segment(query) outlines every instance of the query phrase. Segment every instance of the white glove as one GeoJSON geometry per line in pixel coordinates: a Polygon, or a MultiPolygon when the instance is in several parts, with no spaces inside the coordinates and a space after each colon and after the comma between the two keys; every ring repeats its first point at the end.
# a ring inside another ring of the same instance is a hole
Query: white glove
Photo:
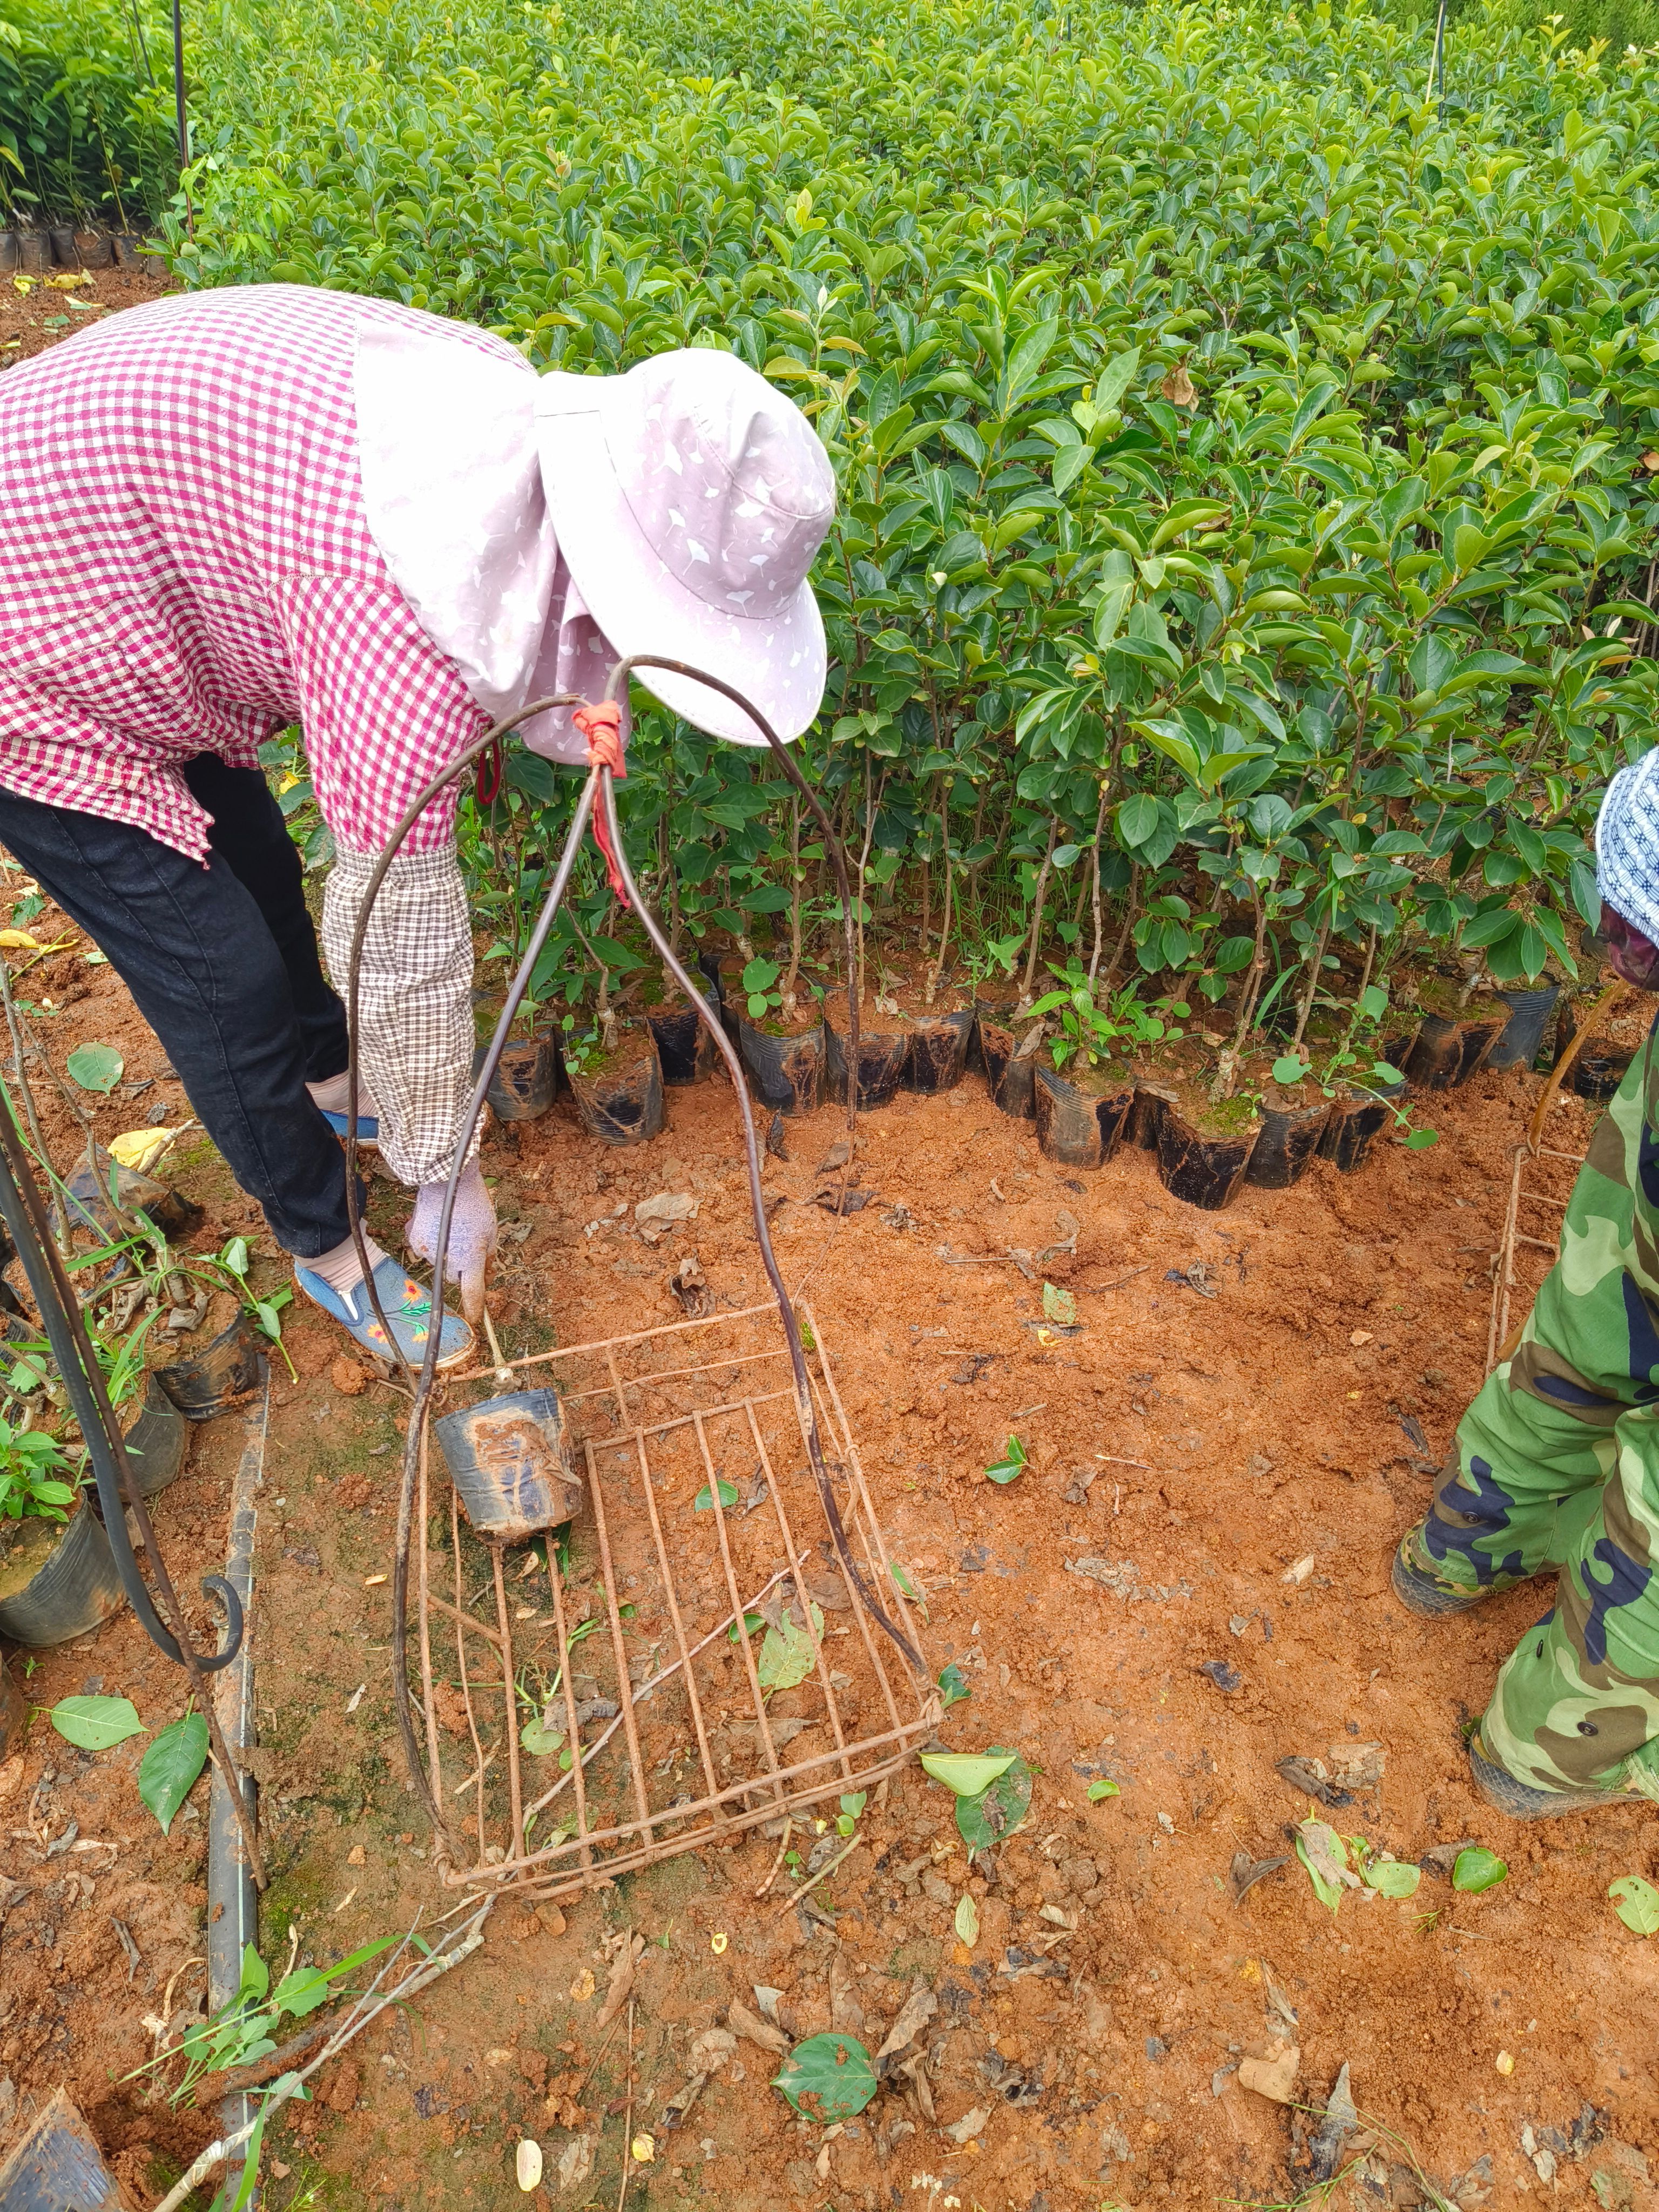
{"type": "MultiPolygon", "coordinates": [[[[498,1247],[495,1211],[476,1158],[466,1164],[457,1184],[446,1253],[445,1279],[459,1285],[463,1311],[469,1322],[477,1324],[483,1315],[487,1268],[498,1247]]],[[[410,1249],[429,1262],[434,1262],[446,1182],[437,1182],[421,1186],[406,1236],[410,1249]]]]}

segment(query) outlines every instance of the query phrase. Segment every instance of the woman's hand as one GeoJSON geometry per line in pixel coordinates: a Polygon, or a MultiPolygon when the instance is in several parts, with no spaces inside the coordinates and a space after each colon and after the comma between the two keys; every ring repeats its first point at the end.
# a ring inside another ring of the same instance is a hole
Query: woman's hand
{"type": "MultiPolygon", "coordinates": [[[[467,1163],[457,1184],[446,1253],[445,1279],[459,1285],[463,1312],[470,1323],[477,1324],[482,1318],[487,1270],[497,1246],[497,1224],[494,1206],[476,1159],[467,1163]]],[[[406,1238],[411,1250],[431,1263],[434,1257],[445,1184],[441,1181],[420,1187],[406,1238]]]]}
{"type": "Polygon", "coordinates": [[[1600,933],[1606,943],[1607,963],[1620,979],[1643,990],[1659,991],[1659,948],[1603,900],[1601,914],[1600,933]]]}

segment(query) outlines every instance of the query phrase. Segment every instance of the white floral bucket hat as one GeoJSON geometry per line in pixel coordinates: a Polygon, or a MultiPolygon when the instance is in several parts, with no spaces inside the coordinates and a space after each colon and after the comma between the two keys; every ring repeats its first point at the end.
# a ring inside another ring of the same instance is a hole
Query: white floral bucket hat
{"type": "MultiPolygon", "coordinates": [[[[835,512],[836,478],[823,447],[799,408],[730,352],[697,348],[665,352],[614,378],[550,372],[538,385],[535,415],[543,485],[559,550],[593,624],[621,657],[652,653],[708,669],[753,702],[782,740],[799,737],[819,710],[827,672],[823,624],[807,576],[835,512]]],[[[641,668],[636,679],[673,711],[703,731],[740,744],[764,744],[764,736],[745,712],[705,684],[656,669],[641,668]]]]}

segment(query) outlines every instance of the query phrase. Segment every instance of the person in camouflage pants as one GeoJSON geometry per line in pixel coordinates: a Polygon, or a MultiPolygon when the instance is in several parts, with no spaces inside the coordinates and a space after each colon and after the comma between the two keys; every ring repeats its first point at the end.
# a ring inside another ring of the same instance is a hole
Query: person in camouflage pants
{"type": "MultiPolygon", "coordinates": [[[[1512,1358],[1498,1364],[1463,1418],[1429,1514],[1402,1539],[1393,1568],[1395,1592],[1413,1612],[1453,1613],[1540,1573],[1557,1573],[1556,1604],[1522,1638],[1503,1667],[1469,1752],[1474,1780],[1490,1802],[1522,1818],[1659,1797],[1659,1050],[1652,1030],[1597,1127],[1565,1213],[1558,1261],[1543,1285],[1512,1358]]],[[[1631,912],[1659,939],[1659,751],[1614,779],[1597,830],[1604,929],[1614,971],[1643,988],[1659,988],[1659,947],[1626,919],[1631,912]]]]}

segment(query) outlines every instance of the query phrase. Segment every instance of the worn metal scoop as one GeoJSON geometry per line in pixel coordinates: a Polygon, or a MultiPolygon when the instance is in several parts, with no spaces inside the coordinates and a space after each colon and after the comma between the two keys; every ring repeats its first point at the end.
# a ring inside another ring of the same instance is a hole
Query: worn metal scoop
{"type": "MultiPolygon", "coordinates": [[[[585,1487],[573,1464],[561,1403],[553,1389],[544,1388],[506,1393],[444,1416],[433,1427],[459,1499],[475,1531],[492,1542],[511,1543],[568,1522],[580,1508],[585,1487]]],[[[485,1325],[500,1379],[511,1379],[486,1311],[485,1325]]]]}

